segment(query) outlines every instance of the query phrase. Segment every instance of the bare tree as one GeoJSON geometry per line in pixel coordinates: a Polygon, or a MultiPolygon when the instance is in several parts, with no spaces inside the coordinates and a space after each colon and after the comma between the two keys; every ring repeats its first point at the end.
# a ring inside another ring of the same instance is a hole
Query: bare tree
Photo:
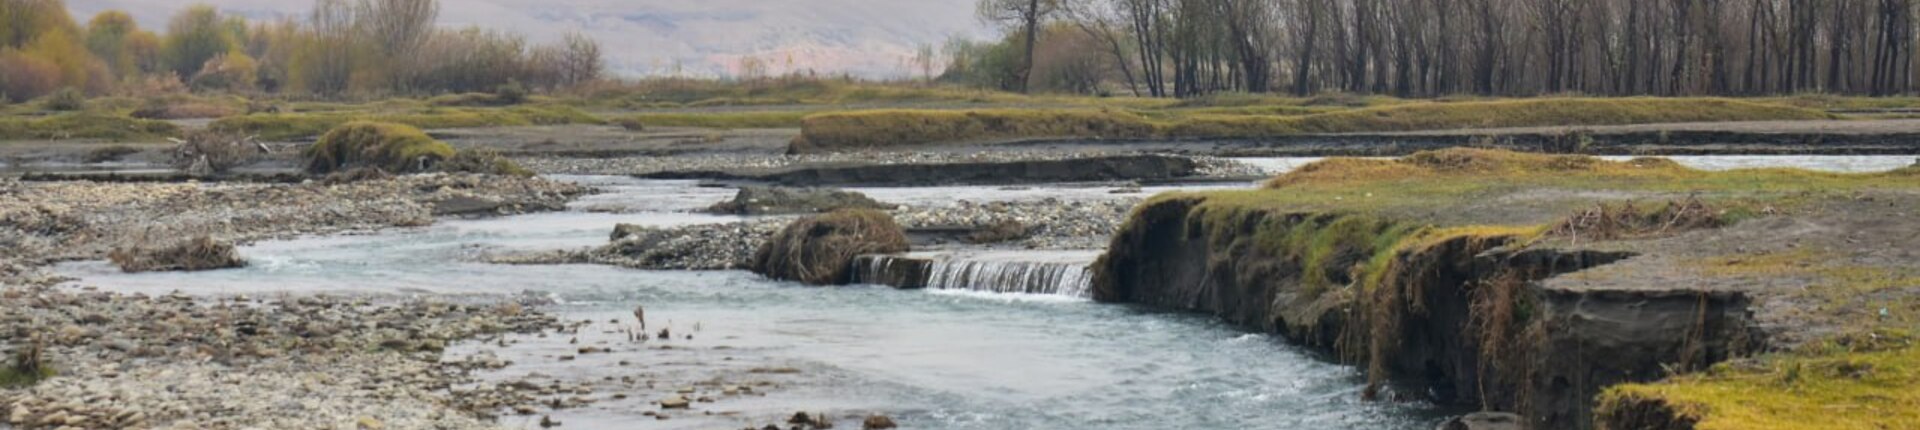
{"type": "Polygon", "coordinates": [[[1019,74],[1018,91],[1027,92],[1030,83],[1036,45],[1040,35],[1040,26],[1059,6],[1059,0],[980,0],[977,6],[978,17],[983,21],[997,25],[1021,27],[1025,47],[1024,54],[1025,59],[1019,74]]]}

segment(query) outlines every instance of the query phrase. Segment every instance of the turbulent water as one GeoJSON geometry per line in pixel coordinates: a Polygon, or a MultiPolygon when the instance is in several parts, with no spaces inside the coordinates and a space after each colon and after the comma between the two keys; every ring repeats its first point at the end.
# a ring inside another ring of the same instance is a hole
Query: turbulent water
{"type": "MultiPolygon", "coordinates": [[[[743,272],[657,272],[594,266],[511,266],[476,263],[474,255],[499,249],[555,249],[603,244],[613,223],[668,225],[737,220],[686,212],[728,198],[730,191],[681,182],[575,177],[611,191],[578,201],[570,211],[485,220],[446,220],[434,226],[376,234],[259,243],[241,250],[255,264],[243,269],[193,273],[121,274],[101,261],[61,265],[61,272],[109,290],[161,293],[178,290],[193,294],[360,293],[445,296],[514,295],[552,302],[549,310],[571,320],[595,320],[574,338],[519,335],[512,347],[473,342],[450,349],[449,356],[493,354],[518,364],[480,376],[498,382],[530,376],[581,383],[628,377],[647,383],[598,389],[596,395],[628,394],[632,397],[552,412],[568,428],[733,428],[770,423],[801,409],[846,418],[878,411],[914,429],[1429,429],[1443,412],[1427,404],[1360,401],[1360,373],[1264,335],[1251,334],[1204,317],[1085,301],[1087,253],[997,253],[954,257],[936,269],[936,287],[912,292],[880,287],[813,288],[768,281],[743,272]],[[706,382],[760,383],[764,394],[697,404],[694,412],[662,421],[641,415],[676,387],[706,382]],[[645,305],[651,329],[671,328],[676,340],[629,343],[630,309],[645,305]],[[581,345],[609,345],[615,352],[557,360],[581,345]]],[[[886,200],[917,202],[951,201],[958,196],[996,197],[991,188],[884,189],[886,200]]],[[[1022,197],[1101,198],[1105,190],[1033,188],[1014,193],[1022,197]]],[[[535,418],[509,415],[502,424],[533,428],[535,418]]]]}
{"type": "Polygon", "coordinates": [[[901,256],[864,256],[855,262],[855,281],[885,283],[897,270],[894,266],[928,260],[925,289],[944,291],[1045,295],[1086,300],[1091,297],[1092,273],[1089,266],[1099,255],[1099,251],[984,251],[980,252],[950,252],[914,253],[901,256]]]}

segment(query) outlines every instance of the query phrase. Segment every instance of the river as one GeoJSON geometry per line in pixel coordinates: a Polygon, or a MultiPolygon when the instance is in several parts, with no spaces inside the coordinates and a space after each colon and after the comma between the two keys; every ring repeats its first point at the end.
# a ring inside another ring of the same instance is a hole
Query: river
{"type": "MultiPolygon", "coordinates": [[[[646,181],[609,177],[567,177],[608,191],[577,201],[569,211],[479,220],[444,220],[435,226],[370,234],[262,242],[241,249],[254,264],[244,269],[191,273],[122,274],[103,261],[63,264],[58,271],[104,289],[158,294],[176,290],[198,295],[359,294],[439,297],[449,301],[512,295],[550,302],[546,310],[569,320],[593,321],[574,335],[512,336],[510,345],[473,341],[448,349],[448,357],[496,356],[516,364],[477,375],[488,383],[527,379],[592,386],[593,405],[550,412],[566,428],[678,429],[760,427],[798,411],[826,413],[851,429],[867,413],[882,413],[912,429],[1428,429],[1449,412],[1428,404],[1361,401],[1361,372],[1271,337],[1223,324],[1208,317],[1093,303],[1077,294],[996,293],[956,287],[909,291],[870,286],[815,288],[769,281],[745,272],[661,272],[597,266],[505,266],[474,262],[475,254],[494,249],[555,249],[602,244],[614,223],[661,225],[722,222],[740,219],[687,212],[729,197],[731,191],[684,181],[646,181]],[[654,401],[690,387],[696,397],[714,397],[660,421],[654,401]],[[673,340],[630,341],[635,305],[645,306],[650,330],[670,329],[673,340]],[[724,394],[722,386],[750,386],[753,395],[724,394]],[[611,353],[575,354],[580,346],[609,347],[611,353]]],[[[958,199],[1113,199],[1105,187],[1036,186],[1019,189],[964,187],[867,189],[881,200],[933,205],[958,199]]],[[[1797,166],[1849,171],[1861,165],[1905,165],[1886,160],[1806,158],[1774,160],[1797,166]]],[[[501,424],[536,429],[538,416],[506,415],[501,424]]],[[[1301,160],[1274,160],[1274,167],[1297,166],[1301,160]]],[[[1754,161],[1709,160],[1753,168],[1754,161]]]]}

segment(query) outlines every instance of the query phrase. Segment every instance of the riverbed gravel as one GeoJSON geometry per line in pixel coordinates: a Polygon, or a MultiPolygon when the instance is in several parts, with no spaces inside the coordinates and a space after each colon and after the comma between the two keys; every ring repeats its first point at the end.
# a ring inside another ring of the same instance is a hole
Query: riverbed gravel
{"type": "Polygon", "coordinates": [[[66,287],[10,287],[0,292],[10,306],[0,307],[0,348],[11,350],[34,344],[45,346],[45,360],[59,375],[23,389],[0,389],[0,428],[176,428],[187,429],[310,428],[362,429],[400,428],[496,428],[497,424],[483,420],[489,411],[461,411],[462,401],[446,388],[466,381],[475,361],[441,361],[441,352],[451,342],[478,337],[567,330],[566,324],[510,301],[497,304],[445,302],[419,299],[337,298],[322,296],[264,299],[243,297],[195,298],[177,294],[158,295],[102,293],[66,287]]]}
{"type": "MultiPolygon", "coordinates": [[[[480,260],[498,264],[559,264],[586,263],[654,270],[728,270],[745,268],[756,250],[770,237],[798,217],[794,216],[767,216],[736,222],[659,228],[627,225],[615,226],[608,245],[580,250],[481,253],[480,260]]],[[[978,203],[964,200],[949,206],[925,207],[899,207],[888,212],[906,229],[963,230],[986,228],[1012,222],[1027,230],[1028,236],[1007,243],[971,245],[954,242],[929,244],[933,247],[988,247],[1042,250],[1071,250],[1100,249],[1140,199],[1133,196],[1095,201],[1064,201],[1052,198],[1036,201],[978,203]]]]}
{"type": "Polygon", "coordinates": [[[564,209],[566,203],[589,190],[577,184],[534,178],[461,174],[427,174],[335,184],[314,181],[298,184],[27,182],[0,179],[0,284],[23,283],[31,268],[55,261],[102,258],[113,248],[179,238],[204,236],[235,242],[432,224],[436,214],[506,214],[564,209]]]}

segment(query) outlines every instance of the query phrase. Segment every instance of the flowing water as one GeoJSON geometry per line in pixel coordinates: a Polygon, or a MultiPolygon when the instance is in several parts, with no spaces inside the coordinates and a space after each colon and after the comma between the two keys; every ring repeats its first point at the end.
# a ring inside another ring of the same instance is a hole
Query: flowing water
{"type": "MultiPolygon", "coordinates": [[[[735,219],[682,212],[727,198],[728,191],[681,182],[575,177],[612,192],[583,199],[571,211],[482,220],[445,220],[431,227],[362,235],[265,242],[241,249],[256,264],[242,269],[192,273],[122,274],[103,262],[69,263],[58,270],[109,290],[212,295],[342,293],[442,296],[452,301],[475,295],[525,295],[554,301],[547,309],[569,320],[595,322],[571,336],[511,336],[512,347],[472,341],[449,349],[449,357],[492,355],[516,364],[480,375],[483,380],[504,382],[524,378],[594,384],[597,404],[550,413],[568,428],[676,429],[760,427],[798,411],[826,412],[851,429],[865,413],[884,413],[913,429],[1232,429],[1425,429],[1442,413],[1424,404],[1360,401],[1361,374],[1267,335],[1251,334],[1208,317],[1093,303],[1074,290],[1009,295],[958,287],[969,279],[1029,279],[1020,285],[1086,285],[1082,274],[1093,253],[986,253],[954,264],[946,283],[955,289],[903,290],[871,286],[814,288],[765,280],[744,272],[663,272],[595,266],[506,266],[470,262],[471,255],[496,248],[547,249],[602,244],[613,223],[670,225],[735,219]],[[679,387],[700,387],[697,395],[718,397],[665,421],[642,415],[679,387]],[[645,305],[650,331],[669,327],[676,339],[629,342],[634,305],[645,305]],[[723,396],[709,391],[711,381],[754,386],[761,395],[723,396]],[[600,345],[614,352],[560,360],[582,345],[600,345]],[[1022,261],[1055,268],[1017,274],[1022,261]]],[[[900,189],[892,197],[932,201],[951,189],[900,189]]],[[[506,415],[503,425],[537,429],[537,417],[506,415]]]]}
{"type": "MultiPolygon", "coordinates": [[[[495,249],[556,249],[602,244],[614,223],[658,225],[723,222],[739,219],[687,212],[727,198],[730,190],[700,187],[690,182],[572,177],[610,191],[580,200],[570,211],[482,220],[444,220],[435,226],[374,234],[265,242],[241,249],[255,264],[243,269],[193,273],[121,274],[104,262],[65,263],[58,271],[104,289],[158,294],[176,290],[203,295],[348,293],[459,298],[510,295],[551,301],[547,310],[570,320],[595,322],[571,336],[513,336],[511,347],[475,341],[449,349],[449,356],[493,355],[517,364],[478,376],[495,382],[529,378],[595,385],[596,404],[551,412],[569,428],[669,429],[758,427],[800,410],[828,413],[852,429],[866,412],[885,413],[913,429],[1429,429],[1444,412],[1428,404],[1360,401],[1361,374],[1267,335],[1251,334],[1208,317],[1088,302],[1085,266],[1095,253],[994,253],[944,256],[928,290],[899,290],[881,287],[812,288],[766,280],[744,272],[662,272],[595,266],[504,266],[473,262],[473,255],[495,249]],[[720,397],[663,421],[642,414],[660,410],[652,402],[683,387],[697,387],[699,395],[720,397]],[[633,343],[631,308],[645,305],[650,330],[672,329],[675,339],[633,343]],[[709,391],[713,383],[756,386],[756,396],[721,396],[709,391]],[[603,345],[613,352],[572,357],[581,345],[603,345]]],[[[1104,189],[1034,187],[1010,194],[997,188],[884,189],[886,200],[937,203],[967,196],[1104,198],[1104,189]]],[[[507,416],[502,424],[536,429],[534,417],[507,416]]]]}

